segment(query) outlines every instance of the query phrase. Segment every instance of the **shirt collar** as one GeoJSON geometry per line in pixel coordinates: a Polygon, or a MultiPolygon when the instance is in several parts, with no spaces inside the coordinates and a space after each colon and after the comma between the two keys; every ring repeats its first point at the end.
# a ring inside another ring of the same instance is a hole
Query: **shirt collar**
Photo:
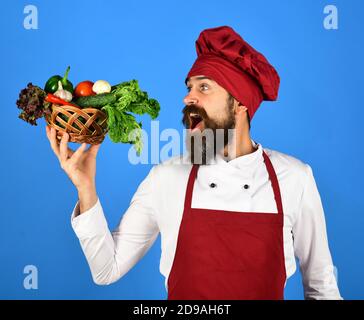
{"type": "Polygon", "coordinates": [[[232,166],[236,168],[239,168],[246,167],[258,164],[261,159],[263,162],[263,149],[262,145],[258,143],[251,139],[254,148],[258,148],[254,152],[238,157],[229,161],[225,160],[223,156],[219,154],[218,155],[217,154],[215,159],[214,164],[227,164],[232,166]]]}

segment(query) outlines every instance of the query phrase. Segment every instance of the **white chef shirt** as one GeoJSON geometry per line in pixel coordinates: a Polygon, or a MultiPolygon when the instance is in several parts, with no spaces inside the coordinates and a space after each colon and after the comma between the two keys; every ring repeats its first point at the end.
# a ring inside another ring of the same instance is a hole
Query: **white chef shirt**
{"type": "MultiPolygon", "coordinates": [[[[178,156],[153,167],[144,181],[140,184],[118,226],[112,233],[109,229],[100,200],[90,209],[79,216],[79,202],[76,203],[71,219],[72,226],[78,238],[91,270],[94,283],[105,285],[116,281],[128,272],[145,254],[161,232],[161,249],[160,271],[165,277],[165,285],[167,290],[167,282],[175,254],[180,223],[182,218],[187,181],[192,167],[183,156],[178,156]]],[[[299,259],[306,299],[341,299],[334,273],[334,268],[328,244],[324,213],[319,193],[310,166],[291,156],[272,150],[264,148],[272,163],[277,175],[281,191],[284,215],[284,252],[287,277],[291,276],[296,270],[295,256],[299,259]]],[[[200,166],[194,187],[192,207],[199,208],[246,212],[263,212],[277,214],[277,209],[272,187],[262,154],[263,146],[252,139],[253,146],[258,149],[254,152],[234,159],[227,162],[222,156],[218,156],[213,164],[200,166]],[[210,183],[216,183],[215,189],[210,187],[210,183]]]]}

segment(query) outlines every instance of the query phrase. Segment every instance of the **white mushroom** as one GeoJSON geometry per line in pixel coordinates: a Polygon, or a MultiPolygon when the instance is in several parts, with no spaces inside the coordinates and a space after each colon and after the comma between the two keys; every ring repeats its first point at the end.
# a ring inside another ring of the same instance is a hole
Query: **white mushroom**
{"type": "Polygon", "coordinates": [[[97,94],[106,93],[110,93],[111,91],[111,86],[107,81],[103,80],[99,80],[95,82],[92,88],[93,91],[97,94]]]}

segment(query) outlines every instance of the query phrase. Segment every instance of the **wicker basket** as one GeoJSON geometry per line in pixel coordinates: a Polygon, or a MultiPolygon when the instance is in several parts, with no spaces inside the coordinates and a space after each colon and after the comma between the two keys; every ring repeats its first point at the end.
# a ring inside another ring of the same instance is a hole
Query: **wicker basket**
{"type": "Polygon", "coordinates": [[[67,105],[61,106],[56,104],[52,104],[52,114],[45,117],[47,124],[56,129],[57,134],[56,135],[58,140],[61,140],[63,133],[66,132],[69,134],[69,141],[79,143],[98,144],[103,141],[108,130],[107,127],[107,116],[105,112],[95,108],[85,108],[81,109],[73,106],[67,105]]]}

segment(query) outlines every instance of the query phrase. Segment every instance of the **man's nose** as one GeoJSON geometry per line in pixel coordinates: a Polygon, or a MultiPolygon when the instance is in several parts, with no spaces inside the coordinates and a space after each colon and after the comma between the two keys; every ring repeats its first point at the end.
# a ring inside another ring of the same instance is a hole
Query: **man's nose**
{"type": "Polygon", "coordinates": [[[198,104],[198,98],[190,91],[185,97],[183,100],[183,101],[185,105],[198,104]]]}

